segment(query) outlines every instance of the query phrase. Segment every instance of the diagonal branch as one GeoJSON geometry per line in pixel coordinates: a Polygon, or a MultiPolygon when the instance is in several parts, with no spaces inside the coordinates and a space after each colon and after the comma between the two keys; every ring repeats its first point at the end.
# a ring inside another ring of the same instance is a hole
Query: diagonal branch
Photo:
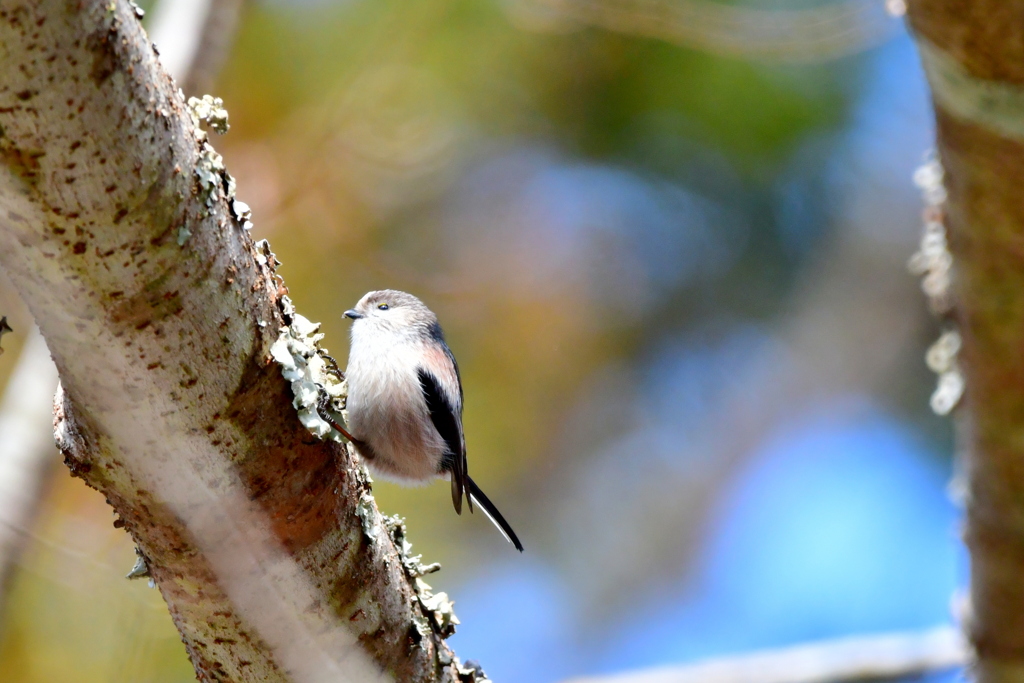
{"type": "Polygon", "coordinates": [[[478,675],[460,666],[444,642],[435,612],[427,609],[407,564],[373,505],[365,479],[344,448],[318,440],[296,419],[291,390],[269,352],[279,330],[293,322],[269,251],[252,243],[232,209],[233,183],[158,62],[129,2],[9,1],[0,6],[0,263],[29,307],[47,341],[61,376],[55,436],[71,471],[104,494],[134,538],[172,614],[201,681],[377,680],[381,669],[401,681],[474,680],[478,675]]]}
{"type": "MultiPolygon", "coordinates": [[[[6,594],[27,537],[26,532],[35,517],[48,479],[55,471],[54,446],[52,442],[52,395],[57,383],[56,372],[43,339],[33,326],[0,406],[0,624],[2,624],[6,594]]],[[[157,18],[152,25],[153,34],[161,36],[162,59],[171,76],[189,87],[212,79],[226,55],[241,6],[241,0],[167,0],[158,4],[157,18]]]]}
{"type": "Polygon", "coordinates": [[[151,23],[150,38],[160,51],[160,61],[187,95],[200,95],[211,87],[228,54],[240,16],[244,0],[160,0],[154,9],[151,23]]]}

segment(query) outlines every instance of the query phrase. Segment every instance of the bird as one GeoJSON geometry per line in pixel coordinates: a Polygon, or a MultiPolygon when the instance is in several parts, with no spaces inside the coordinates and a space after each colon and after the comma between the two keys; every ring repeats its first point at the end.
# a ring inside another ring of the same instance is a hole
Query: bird
{"type": "Polygon", "coordinates": [[[331,423],[355,448],[372,473],[401,484],[418,485],[439,478],[450,480],[454,510],[461,516],[464,496],[471,513],[477,505],[517,550],[523,553],[523,546],[509,523],[469,475],[462,416],[463,390],[457,361],[447,344],[436,315],[419,298],[402,291],[389,289],[367,292],[344,316],[352,320],[350,352],[345,375],[349,389],[346,401],[347,430],[331,423]]]}

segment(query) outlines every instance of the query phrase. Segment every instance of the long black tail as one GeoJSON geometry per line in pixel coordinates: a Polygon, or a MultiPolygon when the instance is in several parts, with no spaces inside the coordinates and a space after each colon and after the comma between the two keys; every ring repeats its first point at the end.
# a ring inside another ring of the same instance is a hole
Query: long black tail
{"type": "Polygon", "coordinates": [[[509,542],[513,544],[518,551],[523,552],[524,549],[517,536],[509,524],[489,499],[481,490],[471,478],[467,474],[466,479],[466,487],[468,494],[471,498],[484,512],[509,542]]]}

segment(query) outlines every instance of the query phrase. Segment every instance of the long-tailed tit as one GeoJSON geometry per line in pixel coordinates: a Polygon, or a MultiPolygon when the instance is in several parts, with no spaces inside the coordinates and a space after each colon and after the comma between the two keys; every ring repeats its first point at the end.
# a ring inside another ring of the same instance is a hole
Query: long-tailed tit
{"type": "Polygon", "coordinates": [[[353,444],[370,469],[382,477],[403,483],[423,483],[436,478],[449,478],[455,512],[461,514],[464,493],[471,513],[476,502],[507,539],[521,552],[523,547],[510,525],[468,474],[462,419],[463,393],[457,363],[446,343],[436,315],[414,296],[394,289],[368,292],[345,316],[353,320],[348,366],[345,373],[348,384],[348,431],[339,429],[353,444]]]}

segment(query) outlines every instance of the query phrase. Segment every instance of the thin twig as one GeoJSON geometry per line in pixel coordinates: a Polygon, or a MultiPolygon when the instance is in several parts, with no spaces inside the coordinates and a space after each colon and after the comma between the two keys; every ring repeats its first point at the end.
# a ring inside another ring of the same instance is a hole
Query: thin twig
{"type": "Polygon", "coordinates": [[[785,62],[821,61],[856,53],[878,45],[896,34],[900,24],[880,0],[848,0],[798,9],[765,9],[710,0],[517,0],[507,4],[511,13],[531,27],[575,23],[599,27],[610,31],[659,39],[675,44],[729,56],[749,57],[785,62]]]}
{"type": "Polygon", "coordinates": [[[567,683],[838,683],[846,681],[887,680],[964,666],[968,660],[968,649],[958,629],[950,626],[942,626],[927,631],[846,638],[714,659],[694,664],[629,672],[610,676],[574,679],[567,683]]]}

